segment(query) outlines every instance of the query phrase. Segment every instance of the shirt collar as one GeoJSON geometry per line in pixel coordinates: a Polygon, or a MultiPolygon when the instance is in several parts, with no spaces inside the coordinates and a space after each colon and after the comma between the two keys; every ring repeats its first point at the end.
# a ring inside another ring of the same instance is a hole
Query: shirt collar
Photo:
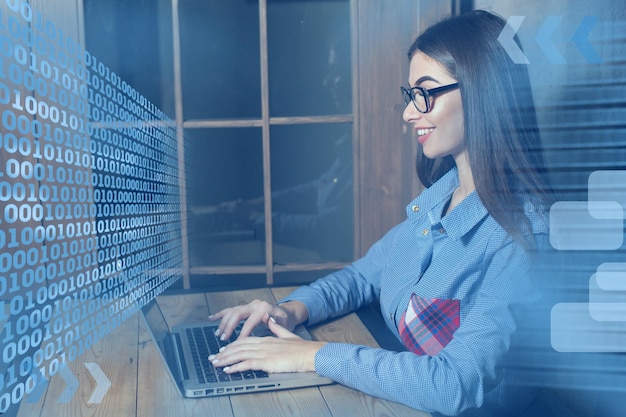
{"type": "Polygon", "coordinates": [[[442,211],[454,191],[459,185],[457,168],[455,166],[431,186],[425,190],[406,207],[407,215],[410,222],[416,222],[427,216],[432,225],[440,223],[446,231],[447,235],[453,239],[458,239],[466,234],[488,214],[487,210],[483,205],[476,191],[474,191],[469,195],[456,207],[447,215],[442,218],[442,211]]]}
{"type": "Polygon", "coordinates": [[[453,239],[459,239],[472,229],[488,215],[488,212],[482,203],[475,189],[458,205],[447,215],[440,220],[448,235],[453,239]]]}

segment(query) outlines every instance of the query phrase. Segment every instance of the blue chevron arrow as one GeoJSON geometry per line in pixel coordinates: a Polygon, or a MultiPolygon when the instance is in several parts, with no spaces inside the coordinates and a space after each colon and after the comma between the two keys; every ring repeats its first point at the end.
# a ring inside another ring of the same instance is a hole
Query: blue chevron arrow
{"type": "Polygon", "coordinates": [[[602,62],[602,58],[600,56],[591,44],[589,40],[590,34],[598,20],[598,16],[585,16],[576,31],[572,39],[574,43],[585,58],[587,62],[596,64],[602,62]]]}
{"type": "Polygon", "coordinates": [[[510,16],[507,22],[497,39],[515,64],[530,64],[529,60],[515,42],[514,37],[526,16],[510,16]]]}
{"type": "Polygon", "coordinates": [[[41,373],[36,367],[33,374],[37,379],[37,383],[29,395],[26,401],[28,403],[37,403],[40,399],[46,388],[48,383],[48,381],[41,373]]]}
{"type": "Polygon", "coordinates": [[[552,36],[556,30],[563,16],[548,16],[535,37],[535,41],[550,61],[551,63],[558,64],[565,64],[566,61],[556,47],[552,41],[552,36]]]}
{"type": "Polygon", "coordinates": [[[66,387],[57,401],[59,403],[69,403],[76,391],[79,386],[79,382],[71,371],[65,363],[59,370],[60,375],[62,376],[66,383],[66,387]]]}

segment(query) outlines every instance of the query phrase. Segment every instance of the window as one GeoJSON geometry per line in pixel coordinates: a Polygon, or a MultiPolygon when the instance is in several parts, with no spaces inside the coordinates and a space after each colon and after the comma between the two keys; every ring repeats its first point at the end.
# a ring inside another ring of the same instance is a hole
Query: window
{"type": "Polygon", "coordinates": [[[352,2],[345,0],[286,1],[276,0],[165,0],[129,2],[117,0],[109,2],[86,1],[85,8],[87,48],[140,90],[175,119],[184,141],[184,170],[186,222],[182,232],[187,243],[190,278],[185,281],[186,288],[193,279],[221,282],[245,274],[259,275],[267,285],[274,283],[275,273],[285,272],[291,278],[294,272],[336,268],[352,260],[355,254],[354,175],[351,37],[352,2]]]}

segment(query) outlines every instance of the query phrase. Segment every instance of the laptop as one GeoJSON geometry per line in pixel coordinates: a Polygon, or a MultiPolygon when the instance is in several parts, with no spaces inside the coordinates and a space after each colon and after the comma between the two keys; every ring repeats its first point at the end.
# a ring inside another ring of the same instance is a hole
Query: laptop
{"type": "MultiPolygon", "coordinates": [[[[227,374],[212,365],[208,358],[211,353],[216,353],[219,348],[236,339],[236,335],[232,336],[230,341],[222,342],[214,336],[217,323],[193,323],[177,325],[170,328],[157,301],[153,299],[142,308],[142,315],[170,375],[184,397],[193,398],[246,393],[316,386],[329,384],[334,382],[313,372],[269,374],[262,371],[251,371],[233,374],[227,374]]],[[[310,335],[304,326],[298,326],[295,333],[304,338],[310,340],[310,335]]],[[[263,336],[263,332],[255,334],[263,336]]],[[[236,331],[237,336],[240,328],[236,331]]]]}

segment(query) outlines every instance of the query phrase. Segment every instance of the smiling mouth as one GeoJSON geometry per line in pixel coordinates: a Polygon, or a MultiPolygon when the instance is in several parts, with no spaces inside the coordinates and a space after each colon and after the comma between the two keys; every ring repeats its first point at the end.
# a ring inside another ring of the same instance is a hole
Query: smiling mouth
{"type": "Polygon", "coordinates": [[[417,135],[419,136],[423,136],[425,135],[433,132],[435,128],[421,128],[417,129],[417,135]]]}

